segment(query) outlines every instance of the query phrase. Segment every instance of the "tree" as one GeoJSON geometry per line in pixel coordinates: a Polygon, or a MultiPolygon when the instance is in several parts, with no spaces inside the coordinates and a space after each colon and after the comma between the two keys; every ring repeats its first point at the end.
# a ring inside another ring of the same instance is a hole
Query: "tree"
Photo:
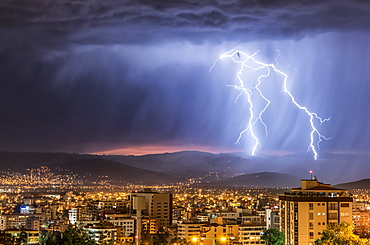
{"type": "Polygon", "coordinates": [[[22,227],[21,225],[20,230],[21,231],[18,238],[17,239],[17,244],[27,244],[28,235],[26,231],[25,232],[23,225],[22,227]]]}
{"type": "Polygon", "coordinates": [[[114,241],[113,243],[112,239],[108,239],[108,243],[105,241],[103,241],[107,239],[105,238],[109,238],[111,236],[111,232],[106,230],[107,231],[105,231],[101,234],[100,235],[99,239],[98,244],[107,245],[113,245],[114,241]]]}
{"type": "Polygon", "coordinates": [[[167,245],[168,243],[169,233],[164,230],[163,227],[160,227],[158,231],[153,238],[153,244],[156,245],[167,245]]]}
{"type": "Polygon", "coordinates": [[[342,222],[337,225],[331,226],[324,230],[321,238],[315,241],[315,244],[320,245],[334,245],[338,244],[345,245],[365,245],[370,244],[369,240],[367,239],[362,239],[357,235],[354,234],[353,231],[354,226],[352,222],[342,222]]]}
{"type": "Polygon", "coordinates": [[[39,236],[39,244],[42,245],[56,245],[61,244],[61,232],[57,231],[47,232],[49,231],[42,231],[39,236]]]}
{"type": "Polygon", "coordinates": [[[96,244],[89,236],[86,232],[81,229],[70,226],[67,229],[63,234],[62,232],[62,244],[67,245],[89,245],[96,244]]]}
{"type": "Polygon", "coordinates": [[[284,233],[280,232],[279,229],[275,228],[271,228],[266,230],[265,230],[263,235],[261,237],[262,240],[266,241],[266,244],[269,245],[284,245],[285,243],[285,238],[284,233]]]}
{"type": "Polygon", "coordinates": [[[141,235],[141,244],[146,245],[150,245],[151,243],[151,239],[152,241],[150,233],[147,231],[143,231],[141,235]]]}
{"type": "Polygon", "coordinates": [[[190,244],[185,240],[187,239],[183,239],[181,238],[176,237],[172,239],[171,238],[170,244],[174,244],[176,243],[178,245],[186,245],[190,244]]]}
{"type": "Polygon", "coordinates": [[[75,228],[71,227],[70,225],[65,232],[61,233],[57,231],[50,232],[44,231],[40,234],[39,239],[39,244],[42,245],[92,245],[96,244],[88,235],[86,232],[81,229],[75,228]]]}
{"type": "Polygon", "coordinates": [[[0,231],[0,244],[8,245],[12,245],[16,241],[14,237],[10,234],[3,231],[0,231]]]}

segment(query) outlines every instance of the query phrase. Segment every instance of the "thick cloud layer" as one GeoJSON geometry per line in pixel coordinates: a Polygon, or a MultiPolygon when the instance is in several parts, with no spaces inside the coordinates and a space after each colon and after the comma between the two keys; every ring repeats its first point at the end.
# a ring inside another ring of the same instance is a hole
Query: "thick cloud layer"
{"type": "MultiPolygon", "coordinates": [[[[243,139],[241,149],[233,145],[240,131],[244,129],[249,115],[243,96],[235,103],[238,92],[224,85],[235,84],[237,67],[229,61],[221,61],[210,74],[208,70],[221,53],[239,45],[251,54],[260,49],[258,58],[266,62],[273,62],[289,74],[289,85],[299,101],[324,117],[332,117],[331,122],[322,126],[322,132],[334,139],[322,144],[323,150],[339,152],[366,152],[370,147],[368,140],[370,136],[367,96],[370,91],[369,85],[370,45],[370,1],[154,1],[121,1],[115,0],[97,1],[0,1],[0,150],[94,152],[134,146],[188,146],[223,150],[246,150],[250,145],[248,138],[243,139]]],[[[266,114],[265,120],[269,125],[269,137],[262,136],[264,149],[268,152],[301,152],[307,149],[306,119],[280,95],[279,79],[272,78],[269,93],[276,103],[266,114]]]]}
{"type": "Polygon", "coordinates": [[[327,1],[296,1],[292,0],[284,1],[213,1],[209,0],[203,1],[149,1],[139,0],[125,1],[113,0],[99,1],[95,0],[79,1],[72,1],[60,0],[56,1],[36,0],[12,1],[6,0],[0,2],[0,20],[2,49],[14,47],[21,48],[27,47],[50,48],[63,48],[70,45],[92,44],[153,43],[166,41],[170,42],[184,40],[196,43],[201,43],[206,41],[218,43],[225,40],[242,42],[266,39],[300,39],[308,35],[314,35],[329,31],[367,31],[370,20],[370,1],[333,0],[327,1]]]}

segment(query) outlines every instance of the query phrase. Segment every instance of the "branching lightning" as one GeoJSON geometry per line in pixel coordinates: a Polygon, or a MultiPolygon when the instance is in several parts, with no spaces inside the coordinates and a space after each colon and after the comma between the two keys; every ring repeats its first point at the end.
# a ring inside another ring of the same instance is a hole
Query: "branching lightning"
{"type": "MultiPolygon", "coordinates": [[[[236,99],[245,94],[247,98],[248,107],[250,116],[245,129],[241,131],[235,143],[239,144],[242,137],[245,133],[249,133],[254,142],[251,154],[254,156],[258,146],[261,146],[260,141],[255,132],[255,125],[258,123],[264,127],[267,136],[267,126],[263,120],[263,114],[269,106],[271,102],[264,94],[260,87],[264,79],[270,76],[272,71],[283,77],[283,84],[282,84],[284,93],[289,97],[291,102],[299,109],[303,111],[308,117],[310,125],[310,142],[307,151],[312,151],[315,159],[317,161],[319,145],[322,140],[328,140],[330,139],[321,134],[315,125],[315,123],[322,123],[330,120],[331,118],[323,119],[313,112],[309,111],[307,107],[300,105],[287,87],[287,81],[288,77],[287,74],[277,68],[275,64],[269,64],[258,61],[255,57],[258,51],[251,55],[248,54],[235,48],[221,55],[214,63],[209,71],[209,73],[220,59],[229,58],[236,64],[240,65],[240,68],[237,73],[237,76],[239,83],[238,85],[227,85],[234,88],[240,92],[236,99]],[[257,81],[254,81],[255,85],[250,87],[245,86],[248,81],[243,80],[242,75],[246,68],[255,71],[263,71],[264,73],[257,78],[257,81]],[[257,93],[265,103],[262,109],[256,110],[252,99],[255,92],[257,93]]],[[[278,55],[275,61],[277,64],[277,60],[280,55],[280,51],[277,51],[278,55]]]]}

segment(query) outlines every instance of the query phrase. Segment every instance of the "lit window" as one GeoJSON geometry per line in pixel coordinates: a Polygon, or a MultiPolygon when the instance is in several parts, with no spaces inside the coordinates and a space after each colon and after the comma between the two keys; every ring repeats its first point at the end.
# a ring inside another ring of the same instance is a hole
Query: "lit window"
{"type": "Polygon", "coordinates": [[[309,213],[309,219],[313,219],[314,218],[314,214],[313,213],[309,213]]]}

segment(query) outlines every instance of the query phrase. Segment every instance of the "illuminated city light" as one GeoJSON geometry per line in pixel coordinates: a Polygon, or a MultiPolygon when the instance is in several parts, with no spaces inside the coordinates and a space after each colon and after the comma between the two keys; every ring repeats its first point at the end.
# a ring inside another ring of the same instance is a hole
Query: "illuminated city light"
{"type": "Polygon", "coordinates": [[[246,128],[241,131],[235,143],[239,144],[242,137],[247,131],[254,141],[254,144],[252,148],[251,154],[255,155],[258,146],[261,146],[260,141],[256,134],[254,127],[259,122],[264,128],[267,136],[267,127],[262,118],[263,114],[269,106],[271,102],[265,95],[259,86],[264,82],[262,80],[270,76],[273,71],[283,77],[283,90],[286,95],[288,95],[293,105],[307,114],[311,129],[310,134],[310,142],[307,151],[312,151],[315,159],[317,161],[319,145],[322,140],[328,140],[330,139],[321,134],[315,125],[317,122],[321,124],[322,123],[330,120],[331,118],[323,119],[315,113],[310,111],[307,107],[300,105],[287,87],[287,81],[288,77],[286,73],[276,68],[275,64],[270,64],[259,61],[255,58],[257,52],[251,55],[235,48],[221,55],[214,63],[209,72],[211,71],[219,60],[225,58],[230,58],[235,63],[240,65],[240,68],[237,74],[239,85],[227,85],[234,88],[240,92],[236,99],[236,100],[243,94],[247,95],[248,107],[250,116],[246,128]],[[256,81],[253,81],[256,85],[250,87],[246,86],[247,81],[243,80],[242,75],[246,68],[247,69],[255,71],[264,70],[267,72],[259,76],[256,81]],[[265,106],[261,109],[257,110],[252,98],[254,94],[255,91],[265,102],[265,106]]]}

